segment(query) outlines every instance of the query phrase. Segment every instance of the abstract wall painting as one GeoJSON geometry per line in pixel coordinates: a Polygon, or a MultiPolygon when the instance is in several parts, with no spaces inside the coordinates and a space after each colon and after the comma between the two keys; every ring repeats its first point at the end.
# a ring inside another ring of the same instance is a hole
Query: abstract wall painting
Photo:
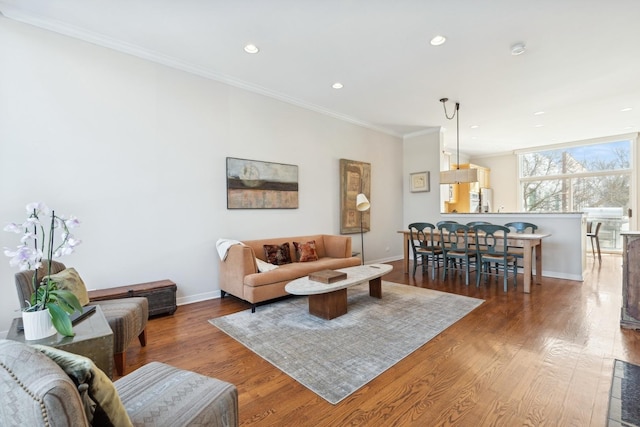
{"type": "Polygon", "coordinates": [[[294,165],[275,163],[227,157],[227,209],[298,209],[298,166],[294,165]]]}

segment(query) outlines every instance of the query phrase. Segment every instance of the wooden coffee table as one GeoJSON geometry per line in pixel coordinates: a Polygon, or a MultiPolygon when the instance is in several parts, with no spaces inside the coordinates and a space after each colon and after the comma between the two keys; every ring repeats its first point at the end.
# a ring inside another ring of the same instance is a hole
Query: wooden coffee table
{"type": "Polygon", "coordinates": [[[328,284],[311,280],[307,277],[299,278],[288,283],[284,288],[288,293],[296,295],[309,295],[309,313],[318,317],[328,320],[335,318],[347,313],[347,288],[356,285],[369,281],[369,295],[376,298],[382,298],[381,277],[394,269],[391,265],[383,264],[371,264],[369,265],[351,267],[335,270],[347,274],[347,278],[333,283],[328,284]]]}

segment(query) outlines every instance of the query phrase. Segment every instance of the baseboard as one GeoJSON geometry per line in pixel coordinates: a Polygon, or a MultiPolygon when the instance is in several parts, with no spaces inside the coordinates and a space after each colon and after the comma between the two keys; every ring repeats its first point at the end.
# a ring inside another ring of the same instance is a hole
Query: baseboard
{"type": "Polygon", "coordinates": [[[204,301],[213,299],[220,298],[220,290],[217,290],[209,292],[177,298],[177,302],[176,302],[178,306],[183,305],[204,301]]]}

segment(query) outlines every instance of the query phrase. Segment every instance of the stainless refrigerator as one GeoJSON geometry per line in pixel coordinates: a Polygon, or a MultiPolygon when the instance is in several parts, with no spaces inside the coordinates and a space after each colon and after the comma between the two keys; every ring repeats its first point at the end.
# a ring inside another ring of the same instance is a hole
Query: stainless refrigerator
{"type": "Polygon", "coordinates": [[[492,189],[488,188],[480,188],[480,202],[481,212],[493,212],[493,194],[492,189]]]}

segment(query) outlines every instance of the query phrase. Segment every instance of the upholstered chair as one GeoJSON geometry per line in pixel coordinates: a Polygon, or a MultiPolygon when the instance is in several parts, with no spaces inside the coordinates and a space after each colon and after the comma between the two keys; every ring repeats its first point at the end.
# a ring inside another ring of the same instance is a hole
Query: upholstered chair
{"type": "Polygon", "coordinates": [[[48,347],[31,345],[15,341],[0,339],[0,425],[7,427],[14,426],[79,427],[95,425],[174,427],[181,426],[216,426],[233,427],[238,426],[238,391],[233,384],[158,362],[152,362],[113,382],[87,358],[48,347]]]}
{"type": "MultiPolygon", "coordinates": [[[[91,302],[92,304],[99,305],[113,332],[114,350],[114,362],[117,374],[121,376],[125,374],[126,358],[126,351],[134,338],[138,337],[141,346],[146,346],[146,326],[149,316],[148,301],[144,296],[91,302]]],[[[28,270],[15,273],[15,281],[19,300],[22,308],[26,307],[33,291],[32,281],[34,270],[28,270]]],[[[66,269],[65,265],[56,261],[52,261],[51,274],[56,274],[66,269]]],[[[47,273],[45,267],[41,267],[37,273],[38,284],[47,273]]],[[[49,261],[43,261],[44,266],[49,261]]]]}

